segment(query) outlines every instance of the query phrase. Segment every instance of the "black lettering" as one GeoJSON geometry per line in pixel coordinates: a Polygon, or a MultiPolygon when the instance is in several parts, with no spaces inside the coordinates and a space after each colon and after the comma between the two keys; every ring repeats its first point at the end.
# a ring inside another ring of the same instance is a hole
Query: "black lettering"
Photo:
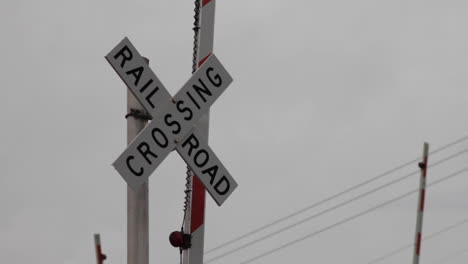
{"type": "Polygon", "coordinates": [[[166,114],[164,118],[166,125],[170,127],[174,125],[178,127],[174,130],[172,130],[173,134],[175,135],[179,134],[181,130],[181,126],[179,122],[174,120],[172,121],[168,120],[173,116],[170,114],[166,114]]]}
{"type": "Polygon", "coordinates": [[[186,93],[190,98],[197,108],[200,109],[200,108],[199,104],[198,104],[189,92],[186,92],[186,93]]]}
{"type": "Polygon", "coordinates": [[[130,161],[134,159],[136,157],[132,156],[128,156],[126,160],[126,163],[129,170],[136,176],[140,176],[142,175],[144,171],[143,168],[140,168],[140,170],[138,172],[133,169],[130,163],[130,161]]]}
{"type": "Polygon", "coordinates": [[[207,151],[203,149],[201,149],[195,154],[194,159],[194,163],[200,168],[201,168],[207,164],[209,160],[209,155],[207,151]],[[202,163],[201,161],[200,163],[198,158],[202,153],[204,154],[204,158],[202,158],[202,163]]]}
{"type": "Polygon", "coordinates": [[[153,79],[151,79],[141,88],[140,89],[139,91],[141,92],[144,92],[149,85],[153,82],[153,79]]]}
{"type": "Polygon", "coordinates": [[[221,179],[218,181],[214,187],[215,191],[220,195],[224,195],[229,191],[230,185],[229,181],[227,180],[226,176],[223,175],[221,179]],[[220,190],[219,186],[220,187],[223,181],[226,183],[225,188],[224,190],[220,190]]]}
{"type": "Polygon", "coordinates": [[[157,158],[158,156],[152,152],[151,153],[150,148],[148,144],[149,143],[143,142],[138,145],[137,149],[139,152],[145,159],[149,164],[152,164],[151,160],[148,157],[148,155],[153,156],[151,157],[157,158]],[[146,149],[143,149],[144,148],[146,149]]]}
{"type": "Polygon", "coordinates": [[[151,98],[159,89],[159,87],[154,87],[156,88],[152,90],[145,98],[148,103],[149,103],[152,108],[155,108],[154,104],[152,103],[151,98]]]}
{"type": "Polygon", "coordinates": [[[210,74],[208,74],[214,70],[212,67],[208,67],[206,71],[206,74],[208,78],[211,83],[212,84],[216,87],[220,87],[222,84],[222,80],[219,74],[217,74],[214,76],[214,80],[210,74]]]}
{"type": "Polygon", "coordinates": [[[176,106],[180,114],[181,113],[187,112],[188,114],[188,116],[185,116],[184,119],[188,121],[192,119],[193,115],[193,113],[191,109],[187,107],[181,107],[181,105],[185,102],[182,100],[178,101],[177,100],[176,106]]]}
{"type": "Polygon", "coordinates": [[[209,90],[201,79],[198,79],[201,84],[204,87],[202,88],[194,84],[192,87],[204,102],[206,102],[206,100],[203,94],[202,93],[206,94],[207,95],[212,96],[212,92],[209,90]]]}
{"type": "Polygon", "coordinates": [[[122,56],[122,60],[120,64],[121,68],[123,68],[125,64],[126,61],[130,61],[133,57],[133,55],[128,46],[124,46],[118,53],[114,55],[114,59],[116,59],[121,56],[122,56]],[[127,52],[127,55],[125,55],[125,52],[127,52]]]}
{"type": "Polygon", "coordinates": [[[144,69],[140,66],[141,67],[138,67],[134,69],[127,71],[126,74],[129,75],[131,74],[132,75],[135,77],[135,81],[134,84],[135,86],[138,85],[140,79],[144,69]]]}
{"type": "Polygon", "coordinates": [[[207,174],[209,175],[211,179],[210,180],[210,184],[212,185],[216,176],[218,169],[218,167],[219,166],[215,165],[211,167],[202,171],[203,174],[207,174]]]}
{"type": "Polygon", "coordinates": [[[152,131],[152,135],[153,139],[158,145],[158,146],[162,148],[166,148],[168,145],[168,139],[164,133],[158,128],[154,128],[152,131]],[[156,135],[156,133],[160,134],[162,137],[164,141],[164,143],[160,142],[158,139],[156,135]]]}
{"type": "Polygon", "coordinates": [[[192,150],[198,148],[199,146],[199,142],[198,140],[193,133],[182,143],[182,147],[186,147],[184,146],[188,144],[190,145],[190,148],[188,152],[188,155],[191,156],[192,150]]]}

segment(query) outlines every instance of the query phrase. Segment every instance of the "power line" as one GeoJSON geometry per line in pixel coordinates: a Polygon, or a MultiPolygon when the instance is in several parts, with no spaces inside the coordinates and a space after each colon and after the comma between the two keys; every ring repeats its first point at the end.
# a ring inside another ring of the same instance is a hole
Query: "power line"
{"type": "MultiPolygon", "coordinates": [[[[324,228],[297,239],[289,242],[273,249],[256,256],[241,263],[242,264],[247,264],[264,257],[272,254],[278,251],[286,248],[297,243],[312,237],[348,222],[367,214],[378,209],[394,202],[402,199],[410,195],[419,191],[419,188],[411,191],[392,199],[373,207],[359,213],[350,217],[344,219],[324,228]]],[[[468,171],[468,167],[463,169],[449,175],[433,182],[426,186],[429,187],[437,184],[444,181],[461,174],[463,172],[468,171]]]]}
{"type": "MultiPolygon", "coordinates": [[[[464,224],[468,223],[468,218],[465,219],[447,227],[431,234],[427,236],[423,237],[423,240],[429,240],[461,226],[464,224]]],[[[405,245],[394,250],[382,256],[372,260],[366,264],[374,264],[386,259],[387,259],[405,250],[413,247],[415,243],[410,243],[406,245],[405,245]]]]}
{"type": "MultiPolygon", "coordinates": [[[[266,239],[272,237],[288,230],[313,219],[351,203],[380,190],[404,180],[420,172],[417,170],[415,171],[384,184],[364,193],[347,200],[336,205],[321,211],[313,215],[291,224],[284,227],[276,231],[267,234],[250,242],[246,243],[242,245],[210,259],[204,263],[209,263],[219,259],[255,244],[265,240],[266,239]]],[[[431,164],[428,168],[437,166],[438,165],[462,154],[468,152],[468,149],[466,149],[461,151],[443,159],[431,164]]]]}
{"type": "Polygon", "coordinates": [[[433,263],[438,264],[443,264],[450,260],[455,259],[455,258],[460,256],[466,253],[468,253],[468,248],[463,248],[465,249],[458,250],[445,257],[441,259],[436,262],[433,263]]]}
{"type": "MultiPolygon", "coordinates": [[[[342,191],[330,196],[310,205],[296,211],[290,214],[275,220],[269,223],[259,227],[249,232],[243,234],[206,251],[205,254],[208,255],[233,243],[257,233],[267,228],[280,223],[292,217],[296,216],[316,207],[329,201],[339,197],[345,194],[361,187],[375,181],[403,168],[412,164],[420,160],[417,158],[410,161],[406,162],[378,175],[346,189],[342,191]]],[[[435,154],[462,142],[468,139],[468,135],[467,135],[434,150],[429,154],[435,154]]]]}

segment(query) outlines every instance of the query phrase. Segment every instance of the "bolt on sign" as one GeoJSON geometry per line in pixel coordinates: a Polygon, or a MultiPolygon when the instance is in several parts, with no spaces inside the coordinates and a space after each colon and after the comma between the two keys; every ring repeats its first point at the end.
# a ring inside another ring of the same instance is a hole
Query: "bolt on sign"
{"type": "Polygon", "coordinates": [[[173,98],[161,82],[128,39],[124,38],[105,58],[141,104],[153,118],[153,119],[129,145],[113,164],[115,168],[128,184],[135,189],[145,182],[174,148],[204,185],[206,189],[219,206],[227,199],[237,186],[236,182],[209,146],[206,140],[194,127],[198,120],[207,112],[209,108],[231,83],[232,78],[215,55],[211,54],[203,64],[189,79],[176,94],[173,98]]]}

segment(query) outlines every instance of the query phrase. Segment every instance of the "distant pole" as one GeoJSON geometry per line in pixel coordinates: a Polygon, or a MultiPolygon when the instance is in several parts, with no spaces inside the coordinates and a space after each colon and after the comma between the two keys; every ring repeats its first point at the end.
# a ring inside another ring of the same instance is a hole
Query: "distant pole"
{"type": "MultiPolygon", "coordinates": [[[[183,251],[183,264],[203,264],[204,244],[204,235],[205,225],[204,225],[206,193],[204,186],[198,178],[189,171],[192,175],[192,179],[189,183],[191,186],[191,199],[187,208],[186,217],[184,221],[184,229],[186,233],[191,234],[191,248],[183,251]]],[[[199,12],[199,23],[194,28],[196,35],[194,51],[196,52],[195,57],[193,71],[200,67],[213,52],[214,36],[214,30],[215,8],[216,0],[195,0],[196,8],[196,12],[199,12]]],[[[201,135],[204,135],[208,142],[209,134],[209,112],[200,119],[196,126],[201,135]]]]}
{"type": "Polygon", "coordinates": [[[100,238],[100,234],[94,234],[94,238],[95,246],[96,256],[97,264],[103,264],[104,260],[106,259],[106,255],[102,253],[101,243],[100,238]]]}
{"type": "MultiPolygon", "coordinates": [[[[148,201],[148,182],[146,182],[137,190],[132,189],[130,186],[127,186],[127,264],[149,264],[149,254],[148,201]]],[[[142,106],[127,88],[127,143],[128,145],[140,132],[147,125],[149,118],[142,106]]],[[[145,58],[146,62],[150,62],[145,58]]]]}
{"type": "Polygon", "coordinates": [[[417,214],[416,231],[414,249],[413,264],[419,264],[419,260],[421,251],[421,243],[422,231],[423,221],[424,205],[425,197],[426,181],[428,162],[429,143],[424,143],[423,156],[423,161],[419,163],[419,166],[421,171],[419,191],[419,198],[417,208],[417,214]]]}

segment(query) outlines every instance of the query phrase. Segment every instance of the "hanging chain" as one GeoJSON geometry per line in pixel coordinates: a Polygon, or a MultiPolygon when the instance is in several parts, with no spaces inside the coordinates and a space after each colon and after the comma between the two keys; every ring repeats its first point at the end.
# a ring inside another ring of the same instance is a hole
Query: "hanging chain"
{"type": "Polygon", "coordinates": [[[197,70],[197,66],[198,48],[199,35],[200,23],[200,15],[201,3],[200,5],[201,0],[195,0],[194,17],[194,28],[193,26],[194,34],[193,50],[192,67],[192,75],[197,70]]]}
{"type": "MultiPolygon", "coordinates": [[[[200,18],[201,0],[195,0],[194,17],[194,22],[193,26],[194,34],[193,48],[192,69],[192,75],[197,69],[198,46],[200,23],[200,18]]],[[[186,215],[191,203],[192,184],[193,180],[194,174],[191,169],[187,165],[186,178],[185,190],[184,192],[185,194],[183,210],[183,217],[181,230],[183,234],[186,215]]],[[[180,264],[184,263],[183,262],[182,252],[182,248],[180,248],[180,264]]]]}
{"type": "MultiPolygon", "coordinates": [[[[201,0],[195,0],[194,17],[194,22],[193,26],[194,34],[193,48],[192,69],[192,75],[197,69],[198,46],[200,23],[200,15],[201,3],[200,5],[201,0]]],[[[184,212],[181,231],[183,232],[186,215],[191,202],[192,183],[192,179],[194,175],[190,168],[187,166],[186,178],[185,191],[185,195],[183,212],[184,212]]]]}
{"type": "Polygon", "coordinates": [[[187,166],[186,176],[185,193],[184,203],[183,210],[184,214],[183,215],[182,225],[181,230],[184,231],[184,225],[187,212],[188,209],[190,205],[191,200],[191,196],[192,188],[191,190],[192,184],[192,178],[193,174],[190,168],[187,166]]]}

